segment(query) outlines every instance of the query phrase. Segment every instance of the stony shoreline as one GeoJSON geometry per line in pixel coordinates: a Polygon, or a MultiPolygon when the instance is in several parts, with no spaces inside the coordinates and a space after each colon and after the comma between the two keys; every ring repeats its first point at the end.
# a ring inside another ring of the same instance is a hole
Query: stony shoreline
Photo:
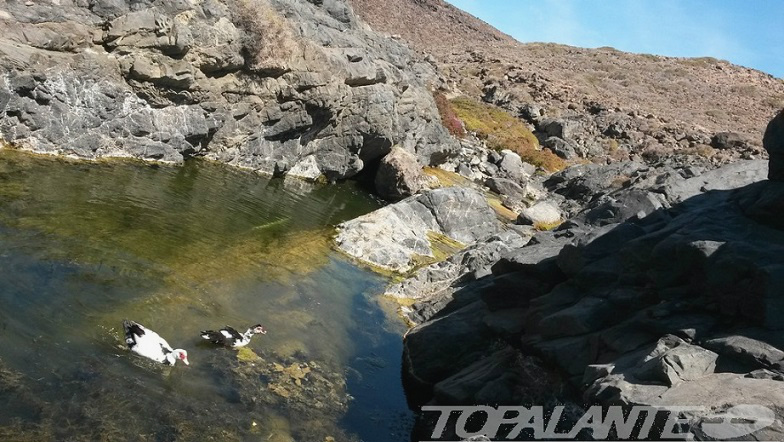
{"type": "MultiPolygon", "coordinates": [[[[405,335],[404,376],[419,405],[491,404],[504,405],[570,403],[577,408],[589,404],[618,405],[701,405],[717,411],[741,404],[767,405],[781,418],[783,414],[784,343],[782,339],[784,226],[780,218],[784,191],[779,154],[784,148],[784,111],[770,123],[764,142],[772,160],[740,161],[715,169],[672,163],[653,166],[631,163],[577,166],[552,175],[544,181],[545,199],[563,208],[566,220],[553,231],[520,230],[522,226],[500,223],[449,258],[412,270],[405,266],[408,277],[389,286],[386,293],[401,300],[404,315],[415,326],[405,335]],[[621,187],[613,183],[621,172],[627,178],[621,187]]],[[[408,222],[413,216],[381,217],[371,214],[341,226],[343,239],[390,224],[400,231],[417,232],[408,222]]],[[[352,254],[382,266],[400,257],[371,252],[388,249],[383,242],[395,242],[395,235],[377,235],[373,243],[337,243],[352,254]]],[[[473,206],[450,220],[469,227],[487,205],[477,198],[473,206]]],[[[384,208],[385,212],[414,213],[410,206],[430,191],[384,208]]],[[[784,433],[780,421],[755,437],[778,441],[784,433]]],[[[458,196],[463,189],[452,187],[435,191],[458,196]]]]}

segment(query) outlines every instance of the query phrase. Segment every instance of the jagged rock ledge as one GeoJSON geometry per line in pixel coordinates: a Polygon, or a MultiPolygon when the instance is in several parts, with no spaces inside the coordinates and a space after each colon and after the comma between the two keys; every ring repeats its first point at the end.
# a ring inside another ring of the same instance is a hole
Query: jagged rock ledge
{"type": "Polygon", "coordinates": [[[189,156],[202,156],[264,173],[333,180],[348,178],[374,165],[396,145],[413,154],[422,165],[439,164],[457,147],[441,125],[429,88],[438,81],[433,68],[400,43],[375,33],[357,19],[349,6],[342,0],[305,1],[249,0],[230,2],[217,0],[176,2],[149,0],[128,3],[108,0],[81,2],[66,0],[58,2],[0,2],[0,25],[5,32],[0,37],[0,139],[22,149],[89,159],[120,156],[176,163],[189,156]]]}

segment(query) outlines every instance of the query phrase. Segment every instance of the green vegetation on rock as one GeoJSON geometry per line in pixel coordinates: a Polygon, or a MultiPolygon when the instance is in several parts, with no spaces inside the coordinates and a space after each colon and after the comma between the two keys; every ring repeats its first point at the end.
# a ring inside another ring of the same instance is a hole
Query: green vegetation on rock
{"type": "Polygon", "coordinates": [[[423,167],[423,173],[428,176],[433,178],[436,183],[432,186],[439,188],[456,186],[465,187],[476,187],[476,185],[470,180],[454,172],[452,172],[436,167],[423,167]]]}
{"type": "Polygon", "coordinates": [[[550,171],[562,170],[566,165],[563,160],[548,150],[541,150],[537,138],[526,126],[522,121],[504,110],[493,106],[481,103],[465,97],[453,99],[450,104],[455,113],[463,122],[467,130],[475,133],[478,137],[486,142],[488,147],[498,151],[508,149],[518,154],[526,162],[550,171]]]}
{"type": "Polygon", "coordinates": [[[534,223],[533,227],[537,230],[540,231],[548,231],[553,230],[562,224],[562,221],[559,221],[555,222],[538,222],[534,223]]]}
{"type": "Polygon", "coordinates": [[[450,134],[459,138],[463,138],[466,134],[466,132],[462,122],[455,112],[454,108],[443,93],[438,91],[434,93],[434,100],[443,124],[450,134]]]}
{"type": "Polygon", "coordinates": [[[434,263],[444,261],[467,246],[443,234],[433,231],[427,231],[427,237],[431,248],[432,256],[415,255],[413,259],[416,268],[422,267],[434,263]]]}

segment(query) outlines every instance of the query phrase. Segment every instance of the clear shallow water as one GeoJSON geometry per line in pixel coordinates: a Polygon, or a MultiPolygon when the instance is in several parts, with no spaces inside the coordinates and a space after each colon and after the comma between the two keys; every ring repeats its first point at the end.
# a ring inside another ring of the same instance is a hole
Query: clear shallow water
{"type": "Polygon", "coordinates": [[[346,440],[385,441],[406,440],[411,419],[400,384],[400,336],[404,328],[373,299],[385,281],[343,260],[330,247],[331,226],[379,207],[375,200],[351,184],[312,186],[296,181],[274,180],[197,160],[180,167],[156,166],[125,162],[89,164],[35,157],[0,149],[0,440],[181,441],[196,440],[301,441],[346,440]],[[191,365],[168,368],[149,363],[123,349],[121,320],[134,319],[160,333],[176,348],[187,348],[191,365]],[[270,333],[255,338],[245,351],[216,348],[199,341],[198,331],[229,324],[241,329],[256,323],[263,323],[270,333]]]}

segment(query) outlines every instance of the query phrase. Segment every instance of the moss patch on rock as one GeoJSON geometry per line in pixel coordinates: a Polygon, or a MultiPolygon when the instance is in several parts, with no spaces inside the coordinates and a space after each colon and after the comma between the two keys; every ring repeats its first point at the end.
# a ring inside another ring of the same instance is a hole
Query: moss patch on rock
{"type": "Polygon", "coordinates": [[[454,172],[449,171],[436,167],[423,167],[423,173],[433,179],[434,183],[433,187],[438,188],[451,187],[455,186],[464,187],[476,187],[476,185],[470,180],[454,172]]]}
{"type": "Polygon", "coordinates": [[[254,351],[247,347],[240,347],[237,352],[237,361],[244,363],[250,363],[260,361],[261,357],[257,355],[254,351]]]}
{"type": "Polygon", "coordinates": [[[456,253],[464,249],[466,246],[460,242],[449,237],[441,233],[433,231],[427,231],[427,238],[430,244],[432,256],[422,255],[415,255],[411,258],[414,269],[416,269],[438,262],[444,261],[456,253]]]}
{"type": "Polygon", "coordinates": [[[548,231],[553,230],[562,224],[564,222],[559,220],[560,221],[550,223],[546,222],[537,222],[533,224],[534,229],[538,230],[539,231],[548,231]]]}
{"type": "Polygon", "coordinates": [[[567,165],[562,159],[550,151],[541,149],[537,138],[526,126],[522,121],[506,111],[497,107],[489,105],[464,97],[460,97],[450,101],[456,115],[462,120],[467,130],[476,134],[478,138],[484,140],[488,147],[498,151],[508,149],[517,153],[526,162],[550,171],[562,170],[567,165]]]}
{"type": "Polygon", "coordinates": [[[494,195],[490,195],[487,199],[490,206],[496,213],[501,220],[508,222],[513,222],[517,220],[518,214],[513,211],[505,206],[503,204],[499,197],[494,195]]]}

